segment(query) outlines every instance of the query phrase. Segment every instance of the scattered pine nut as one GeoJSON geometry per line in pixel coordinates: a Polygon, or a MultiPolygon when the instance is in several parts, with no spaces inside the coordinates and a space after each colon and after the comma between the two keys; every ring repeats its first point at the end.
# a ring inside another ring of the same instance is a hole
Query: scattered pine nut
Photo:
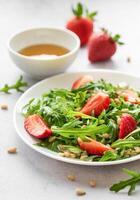
{"type": "Polygon", "coordinates": [[[127,57],[127,62],[130,63],[131,62],[131,58],[129,57],[127,57]]]}
{"type": "Polygon", "coordinates": [[[76,193],[78,196],[82,196],[86,194],[86,191],[81,188],[76,188],[76,193]]]}
{"type": "Polygon", "coordinates": [[[56,140],[56,138],[57,137],[53,136],[49,138],[49,141],[50,143],[56,140]]]}
{"type": "Polygon", "coordinates": [[[67,179],[70,181],[75,181],[76,179],[76,177],[74,175],[70,174],[67,176],[67,179]]]}
{"type": "Polygon", "coordinates": [[[87,158],[89,156],[85,155],[81,155],[80,160],[83,160],[87,158]]]}
{"type": "Polygon", "coordinates": [[[135,147],[135,149],[136,153],[140,153],[140,147],[135,147]]]}
{"type": "Polygon", "coordinates": [[[116,104],[119,104],[120,102],[121,101],[117,98],[114,99],[114,100],[116,104]]]}
{"type": "Polygon", "coordinates": [[[95,180],[91,180],[90,179],[89,184],[91,187],[95,187],[96,185],[96,181],[95,180]]]}
{"type": "Polygon", "coordinates": [[[130,110],[126,108],[125,108],[121,110],[123,111],[121,112],[128,112],[130,110]]]}
{"type": "Polygon", "coordinates": [[[118,117],[117,122],[119,125],[121,121],[120,117],[118,117]]]}
{"type": "Polygon", "coordinates": [[[70,152],[66,151],[64,153],[64,157],[70,158],[70,152]]]}
{"type": "Polygon", "coordinates": [[[70,153],[70,158],[76,158],[76,155],[74,153],[70,153]]]}
{"type": "Polygon", "coordinates": [[[3,104],[0,106],[2,110],[8,110],[8,105],[4,104],[3,104]]]}
{"type": "Polygon", "coordinates": [[[17,153],[17,148],[15,147],[12,147],[8,148],[7,152],[10,154],[14,154],[17,153]]]}
{"type": "Polygon", "coordinates": [[[103,133],[105,134],[102,134],[102,137],[106,139],[107,139],[111,136],[107,133],[103,133]]]}

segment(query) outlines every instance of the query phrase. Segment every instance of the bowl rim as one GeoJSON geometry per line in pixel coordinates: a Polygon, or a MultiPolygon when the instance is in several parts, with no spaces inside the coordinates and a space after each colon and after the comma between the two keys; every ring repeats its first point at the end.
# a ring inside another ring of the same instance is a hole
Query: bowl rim
{"type": "Polygon", "coordinates": [[[17,33],[12,35],[8,41],[7,45],[9,52],[10,52],[16,56],[29,60],[38,61],[51,61],[60,60],[64,58],[66,58],[77,52],[80,47],[80,40],[78,36],[73,32],[65,28],[61,27],[34,27],[36,28],[31,28],[23,30],[24,31],[17,32],[17,33]],[[33,32],[40,30],[46,30],[46,29],[55,31],[59,31],[64,32],[74,38],[76,42],[75,47],[67,53],[63,55],[53,58],[49,58],[48,60],[48,58],[38,59],[36,58],[35,60],[34,58],[30,56],[26,56],[19,53],[12,48],[11,45],[12,40],[15,39],[18,35],[31,31],[35,31],[33,32]]]}

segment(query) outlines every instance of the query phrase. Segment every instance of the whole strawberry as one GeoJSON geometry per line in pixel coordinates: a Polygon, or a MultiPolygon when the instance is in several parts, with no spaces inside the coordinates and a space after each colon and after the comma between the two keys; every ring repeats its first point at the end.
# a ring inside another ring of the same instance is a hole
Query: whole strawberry
{"type": "Polygon", "coordinates": [[[86,9],[84,9],[82,4],[80,3],[79,2],[74,10],[74,8],[72,9],[73,13],[75,16],[67,22],[66,27],[68,29],[72,31],[77,34],[80,40],[81,44],[81,46],[86,45],[89,39],[89,38],[91,35],[93,31],[94,26],[93,24],[93,20],[94,16],[98,13],[96,12],[88,13],[90,12],[86,9]],[[86,14],[86,16],[83,16],[84,11],[86,14]]]}
{"type": "Polygon", "coordinates": [[[88,47],[88,57],[90,62],[94,62],[103,61],[111,58],[115,53],[117,49],[117,44],[122,45],[123,43],[119,41],[120,37],[119,33],[114,36],[112,36],[104,29],[102,29],[102,32],[93,34],[92,35],[89,40],[88,47]]]}

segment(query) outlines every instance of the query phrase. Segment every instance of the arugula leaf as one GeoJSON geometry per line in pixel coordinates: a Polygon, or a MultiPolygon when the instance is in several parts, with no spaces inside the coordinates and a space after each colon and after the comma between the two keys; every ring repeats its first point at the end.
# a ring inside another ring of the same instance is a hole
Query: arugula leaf
{"type": "Polygon", "coordinates": [[[122,181],[121,181],[117,183],[112,185],[110,188],[111,191],[118,192],[121,190],[122,190],[127,187],[131,187],[130,188],[128,192],[128,196],[129,194],[130,196],[135,189],[136,185],[140,183],[140,173],[126,169],[123,169],[123,171],[127,173],[127,174],[132,176],[132,178],[122,181]]]}
{"type": "Polygon", "coordinates": [[[88,92],[93,91],[97,92],[97,91],[101,90],[105,92],[111,97],[113,98],[117,96],[116,90],[117,88],[117,86],[112,85],[114,84],[109,83],[102,79],[97,82],[95,83],[90,82],[92,83],[89,83],[82,87],[72,91],[74,93],[76,93],[80,91],[84,92],[82,91],[86,91],[88,92]]]}
{"type": "Polygon", "coordinates": [[[125,139],[129,139],[131,137],[132,138],[133,137],[135,139],[140,139],[140,128],[137,129],[133,131],[124,138],[125,139]]]}
{"type": "Polygon", "coordinates": [[[112,134],[111,135],[111,139],[110,137],[109,143],[111,143],[115,141],[117,137],[118,131],[118,126],[116,124],[113,120],[109,120],[109,124],[108,125],[109,129],[108,133],[112,134]]]}
{"type": "Polygon", "coordinates": [[[94,83],[87,83],[87,84],[82,87],[81,87],[77,89],[72,90],[73,93],[77,93],[81,91],[81,92],[86,91],[94,90],[96,88],[96,84],[94,83]]]}
{"type": "Polygon", "coordinates": [[[69,142],[71,141],[65,141],[66,140],[62,138],[58,138],[52,142],[49,142],[48,139],[42,140],[36,144],[38,146],[50,149],[51,150],[56,152],[60,152],[59,149],[59,145],[61,145],[61,146],[66,144],[67,143],[71,144],[72,144],[72,143],[73,142],[74,146],[75,144],[75,142],[72,141],[71,142],[71,143],[69,142]]]}
{"type": "Polygon", "coordinates": [[[24,92],[22,88],[25,87],[27,87],[28,83],[27,85],[27,82],[23,81],[23,76],[19,76],[21,77],[16,81],[16,83],[11,85],[5,84],[0,90],[0,92],[7,93],[7,94],[10,93],[10,90],[16,90],[18,92],[24,92]]]}
{"type": "Polygon", "coordinates": [[[140,146],[140,140],[128,139],[130,140],[126,139],[128,140],[124,139],[120,139],[118,140],[113,143],[112,143],[111,147],[114,148],[125,148],[123,147],[132,148],[138,146],[140,146]]]}
{"type": "Polygon", "coordinates": [[[135,177],[139,176],[139,173],[135,171],[124,168],[123,167],[123,171],[129,175],[133,177],[135,177]]]}
{"type": "Polygon", "coordinates": [[[99,161],[101,157],[102,156],[95,155],[92,155],[88,156],[82,159],[82,160],[87,161],[92,161],[90,162],[95,161],[99,161]]]}
{"type": "Polygon", "coordinates": [[[78,117],[80,117],[84,119],[89,119],[96,120],[98,119],[92,116],[88,115],[87,115],[81,112],[73,111],[71,111],[67,113],[69,116],[78,117]]]}
{"type": "Polygon", "coordinates": [[[77,120],[79,119],[74,119],[74,120],[67,123],[63,125],[63,128],[71,128],[80,127],[78,128],[82,127],[79,125],[83,124],[82,121],[77,120]]]}
{"type": "Polygon", "coordinates": [[[117,153],[116,153],[112,151],[106,151],[104,155],[101,157],[99,161],[111,161],[116,160],[118,156],[117,153]]]}
{"type": "Polygon", "coordinates": [[[60,135],[67,138],[73,137],[75,138],[79,137],[86,138],[84,137],[88,136],[95,139],[96,138],[96,134],[103,133],[107,132],[108,131],[108,127],[105,125],[96,126],[94,125],[90,125],[92,126],[88,126],[84,128],[70,128],[64,127],[60,128],[53,126],[52,129],[53,133],[57,135],[60,135]]]}
{"type": "Polygon", "coordinates": [[[68,151],[72,153],[73,153],[78,156],[83,152],[78,146],[66,145],[60,145],[58,146],[59,150],[64,151],[68,151]]]}
{"type": "Polygon", "coordinates": [[[37,114],[40,108],[40,99],[37,99],[33,98],[28,102],[29,103],[25,105],[22,109],[22,114],[26,117],[33,114],[37,114]]]}

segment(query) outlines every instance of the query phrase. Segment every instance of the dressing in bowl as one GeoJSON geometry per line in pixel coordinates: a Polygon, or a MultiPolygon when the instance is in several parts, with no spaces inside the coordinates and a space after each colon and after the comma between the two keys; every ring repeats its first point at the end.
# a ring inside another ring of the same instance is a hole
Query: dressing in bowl
{"type": "Polygon", "coordinates": [[[33,77],[38,79],[42,79],[49,76],[60,73],[65,71],[74,60],[75,59],[78,52],[80,46],[80,42],[79,39],[76,34],[66,29],[56,28],[37,28],[35,29],[31,29],[21,32],[17,34],[11,38],[8,44],[8,47],[9,53],[13,61],[16,65],[19,68],[29,75],[33,77]]]}

